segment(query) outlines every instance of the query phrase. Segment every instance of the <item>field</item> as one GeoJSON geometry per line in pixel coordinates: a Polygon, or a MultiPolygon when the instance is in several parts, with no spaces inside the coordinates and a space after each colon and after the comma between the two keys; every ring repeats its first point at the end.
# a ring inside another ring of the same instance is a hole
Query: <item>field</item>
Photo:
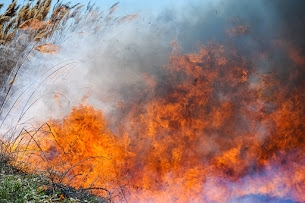
{"type": "Polygon", "coordinates": [[[304,137],[305,121],[305,50],[305,18],[301,7],[296,0],[271,2],[264,0],[247,2],[235,0],[178,1],[174,3],[168,1],[133,5],[136,13],[129,12],[126,2],[115,3],[105,9],[93,4],[86,5],[38,0],[26,2],[20,6],[15,0],[9,5],[2,5],[0,19],[0,71],[1,90],[0,131],[1,149],[0,202],[304,202],[305,180],[305,141],[304,137]]]}

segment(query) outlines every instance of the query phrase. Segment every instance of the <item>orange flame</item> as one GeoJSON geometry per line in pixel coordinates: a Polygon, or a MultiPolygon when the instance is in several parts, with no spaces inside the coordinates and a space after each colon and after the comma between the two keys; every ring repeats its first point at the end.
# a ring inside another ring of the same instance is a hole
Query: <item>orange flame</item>
{"type": "MultiPolygon", "coordinates": [[[[59,181],[78,187],[103,187],[111,191],[113,200],[134,202],[225,202],[253,195],[266,195],[271,198],[291,199],[295,201],[305,201],[303,193],[305,189],[305,146],[304,138],[305,112],[303,84],[291,86],[287,82],[283,83],[277,74],[260,74],[248,60],[242,57],[235,51],[216,44],[211,44],[194,53],[183,55],[174,52],[161,78],[157,75],[143,75],[147,83],[140,87],[132,98],[120,103],[120,108],[114,113],[105,117],[102,112],[88,105],[76,106],[69,115],[61,121],[51,120],[38,131],[27,133],[29,143],[25,155],[36,169],[49,171],[59,181]]],[[[104,195],[103,191],[94,191],[98,194],[104,195]]],[[[297,69],[290,71],[296,77],[294,73],[297,69]]],[[[22,155],[19,160],[25,160],[22,155]]]]}

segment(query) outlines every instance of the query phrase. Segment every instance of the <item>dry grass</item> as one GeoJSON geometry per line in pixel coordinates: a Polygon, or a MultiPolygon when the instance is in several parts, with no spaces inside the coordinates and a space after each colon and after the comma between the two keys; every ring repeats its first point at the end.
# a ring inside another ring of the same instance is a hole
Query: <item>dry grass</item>
{"type": "MultiPolygon", "coordinates": [[[[22,95],[18,96],[16,101],[11,101],[12,87],[15,83],[19,70],[27,59],[27,56],[32,53],[55,54],[60,50],[60,40],[67,40],[66,32],[72,33],[80,27],[88,33],[103,33],[104,29],[106,30],[108,25],[112,26],[115,22],[121,23],[132,19],[137,16],[132,15],[121,18],[114,19],[111,15],[116,10],[118,3],[114,4],[107,12],[103,13],[94,8],[94,5],[89,4],[85,7],[79,4],[74,5],[64,4],[58,1],[51,9],[52,0],[41,0],[27,1],[24,5],[20,5],[14,0],[0,15],[0,87],[3,91],[0,95],[0,129],[7,116],[11,113],[13,109],[22,95]],[[6,108],[6,113],[2,110],[6,108]],[[104,18],[100,17],[104,14],[104,18]],[[100,23],[104,19],[103,24],[100,23]]],[[[18,153],[22,153],[18,147],[20,143],[16,143],[25,135],[31,136],[31,142],[35,142],[35,136],[40,129],[36,129],[32,131],[28,129],[22,129],[20,133],[15,126],[11,126],[10,130],[0,137],[0,162],[9,156],[9,160],[4,162],[18,167],[20,163],[16,164],[16,157],[18,157],[18,153]]],[[[112,202],[111,194],[107,189],[98,187],[92,188],[84,188],[77,190],[66,186],[61,183],[61,180],[66,177],[68,172],[59,173],[51,169],[44,172],[44,177],[49,181],[49,185],[45,191],[59,191],[69,197],[76,197],[76,199],[85,198],[92,198],[88,192],[99,190],[103,190],[108,197],[105,199],[100,197],[99,202],[112,202]]],[[[21,120],[28,108],[31,104],[29,99],[26,103],[19,120],[21,120]]],[[[61,68],[48,72],[42,76],[47,78],[61,68]]],[[[70,170],[79,166],[71,166],[70,170]]],[[[28,88],[34,88],[30,84],[28,88]]],[[[0,8],[4,6],[0,3],[0,8]]],[[[33,89],[31,91],[35,92],[37,90],[33,89]]],[[[82,160],[81,163],[87,160],[82,160]]],[[[22,169],[25,169],[23,164],[22,169]]]]}
{"type": "Polygon", "coordinates": [[[1,44],[7,45],[13,42],[14,37],[18,34],[23,34],[17,31],[26,30],[29,37],[29,41],[42,39],[42,37],[36,37],[41,35],[45,36],[50,35],[55,31],[53,26],[59,22],[71,9],[66,6],[62,4],[57,4],[55,8],[51,12],[51,0],[42,0],[44,1],[37,0],[35,4],[29,2],[22,6],[17,5],[17,1],[13,1],[8,7],[3,14],[0,15],[0,40],[1,44]],[[42,26],[37,26],[37,24],[44,25],[42,26]],[[30,23],[34,21],[36,23],[30,23]],[[27,27],[27,29],[23,28],[27,27]]]}
{"type": "Polygon", "coordinates": [[[18,137],[11,140],[0,140],[0,202],[73,202],[77,203],[82,202],[101,203],[112,202],[111,193],[106,189],[101,187],[81,188],[76,189],[67,185],[62,182],[65,177],[69,172],[69,171],[86,161],[90,161],[89,159],[83,160],[67,169],[67,171],[61,172],[55,171],[52,166],[48,170],[40,171],[35,171],[33,174],[33,166],[29,166],[27,162],[27,157],[22,156],[24,152],[28,153],[29,151],[40,155],[42,160],[46,161],[45,153],[41,147],[38,140],[35,140],[38,132],[51,128],[47,123],[34,131],[30,131],[25,129],[20,133],[18,137]],[[99,197],[92,195],[92,192],[98,190],[104,190],[107,194],[107,198],[99,197]],[[29,148],[32,142],[37,145],[37,151],[29,148]],[[31,140],[27,140],[26,136],[29,136],[31,140]],[[19,160],[21,156],[24,160],[19,160]]]}
{"type": "MultiPolygon", "coordinates": [[[[52,39],[57,36],[62,37],[67,29],[74,29],[70,26],[68,26],[69,20],[73,18],[76,27],[82,19],[80,15],[82,11],[83,6],[78,4],[71,6],[62,3],[58,1],[53,8],[51,8],[52,0],[44,0],[28,1],[23,5],[18,5],[16,0],[14,0],[0,15],[0,86],[2,93],[0,96],[0,111],[1,123],[5,119],[7,115],[3,113],[3,109],[6,104],[17,74],[27,55],[34,50],[46,54],[57,53],[60,45],[47,43],[49,39],[52,39]]],[[[51,171],[47,171],[42,182],[38,184],[34,180],[38,180],[36,175],[34,179],[29,179],[26,174],[17,174],[13,172],[9,174],[4,173],[0,175],[0,181],[7,183],[3,186],[2,191],[14,191],[14,193],[24,190],[24,184],[28,186],[26,190],[35,196],[31,198],[39,198],[34,200],[32,199],[8,199],[14,198],[14,194],[6,193],[0,193],[0,201],[6,201],[4,198],[8,201],[19,202],[37,201],[44,202],[105,202],[105,199],[95,197],[89,194],[90,188],[77,190],[54,181],[58,174],[51,171]],[[37,187],[43,187],[44,189],[37,192],[37,187]]],[[[1,135],[0,142],[0,165],[2,169],[8,168],[12,171],[19,171],[15,161],[19,152],[18,149],[12,147],[23,134],[9,132],[5,135],[1,135]]],[[[87,12],[91,12],[93,5],[88,5],[87,12]]],[[[0,3],[0,9],[4,7],[4,4],[0,3]]],[[[34,142],[34,135],[32,140],[34,142]]]]}
{"type": "MultiPolygon", "coordinates": [[[[81,7],[77,4],[69,7],[67,4],[63,4],[58,1],[51,10],[51,0],[45,0],[29,1],[23,5],[18,5],[16,0],[14,0],[0,15],[0,53],[1,51],[0,60],[0,89],[5,90],[0,97],[0,104],[3,104],[5,98],[5,94],[9,92],[11,84],[7,81],[8,75],[11,74],[13,78],[8,79],[10,81],[14,80],[14,74],[18,72],[24,56],[29,55],[25,51],[31,52],[35,46],[40,46],[53,37],[56,36],[55,32],[61,32],[59,36],[63,36],[63,30],[68,28],[67,24],[68,20],[76,16],[78,12],[81,12],[81,7]]],[[[34,50],[38,51],[43,50],[39,47],[34,50]]],[[[5,5],[0,4],[0,8],[5,5]]]]}

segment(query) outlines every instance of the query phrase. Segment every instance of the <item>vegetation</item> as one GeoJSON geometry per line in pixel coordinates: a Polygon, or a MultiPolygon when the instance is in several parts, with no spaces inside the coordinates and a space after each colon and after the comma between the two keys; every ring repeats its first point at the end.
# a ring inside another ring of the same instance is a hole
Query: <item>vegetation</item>
{"type": "MultiPolygon", "coordinates": [[[[65,29],[68,19],[71,18],[76,17],[78,12],[81,10],[82,6],[78,4],[71,6],[58,1],[51,10],[51,6],[52,0],[43,0],[29,1],[22,6],[18,5],[16,0],[13,0],[12,2],[0,16],[0,50],[1,54],[0,59],[0,80],[2,83],[2,90],[5,86],[4,82],[8,75],[16,66],[18,61],[26,49],[31,49],[31,45],[39,43],[52,36],[56,32],[65,29]]],[[[0,9],[5,5],[0,4],[0,9]]]]}
{"type": "Polygon", "coordinates": [[[69,187],[58,184],[51,184],[50,180],[43,176],[34,174],[27,174],[9,164],[9,158],[5,158],[2,155],[0,162],[0,202],[13,202],[17,203],[34,202],[89,202],[93,203],[96,202],[106,202],[103,198],[96,197],[90,194],[80,191],[74,189],[69,187]]]}
{"type": "MultiPolygon", "coordinates": [[[[2,110],[9,92],[19,69],[23,59],[26,54],[34,49],[43,52],[56,52],[58,46],[50,44],[44,44],[48,38],[56,37],[56,33],[61,33],[60,36],[63,36],[63,30],[65,30],[69,19],[74,18],[74,25],[77,26],[80,20],[79,16],[82,6],[78,4],[74,5],[64,4],[58,0],[51,9],[52,0],[29,0],[23,5],[18,5],[17,1],[13,0],[11,4],[0,15],[0,88],[2,91],[0,95],[0,115],[3,120],[2,110]]],[[[14,161],[14,152],[10,146],[10,142],[14,142],[14,140],[6,140],[0,136],[0,202],[107,202],[104,198],[97,197],[88,193],[85,189],[75,189],[65,185],[53,181],[51,177],[34,174],[27,174],[21,169],[13,165],[14,161]]],[[[87,5],[87,11],[91,10],[93,6],[87,5]]],[[[0,9],[3,9],[4,5],[0,3],[0,9]]]]}

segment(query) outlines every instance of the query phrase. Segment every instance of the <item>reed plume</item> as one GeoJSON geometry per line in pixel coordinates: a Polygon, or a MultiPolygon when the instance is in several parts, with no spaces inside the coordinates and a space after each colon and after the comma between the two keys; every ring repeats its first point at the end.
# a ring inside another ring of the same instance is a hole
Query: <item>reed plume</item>
{"type": "MultiPolygon", "coordinates": [[[[67,18],[72,18],[72,16],[67,14],[71,11],[76,12],[75,6],[80,4],[73,5],[75,7],[69,7],[64,4],[59,3],[55,4],[54,9],[51,9],[52,0],[43,0],[29,1],[22,5],[18,5],[16,0],[13,0],[8,6],[0,15],[0,51],[1,55],[0,58],[0,88],[3,89],[5,79],[17,64],[18,59],[17,59],[32,42],[38,42],[52,35],[58,30],[58,26],[65,26],[66,21],[61,23],[63,16],[67,16],[67,18]]],[[[1,2],[0,9],[5,5],[1,2]]]]}

